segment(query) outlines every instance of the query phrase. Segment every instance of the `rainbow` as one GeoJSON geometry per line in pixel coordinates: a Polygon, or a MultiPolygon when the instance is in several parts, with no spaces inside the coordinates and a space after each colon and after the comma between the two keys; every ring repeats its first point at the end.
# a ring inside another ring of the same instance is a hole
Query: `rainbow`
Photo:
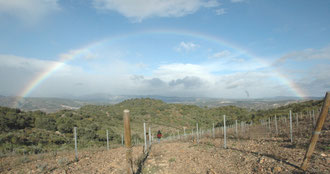
{"type": "MultiPolygon", "coordinates": [[[[125,38],[141,35],[152,34],[167,34],[185,36],[214,42],[221,45],[232,49],[238,52],[243,55],[249,56],[249,57],[257,60],[264,65],[271,67],[269,63],[253,54],[245,49],[244,49],[239,46],[229,42],[219,37],[214,36],[203,33],[184,30],[161,29],[161,30],[154,29],[152,30],[147,30],[130,33],[122,35],[118,35],[106,38],[99,41],[93,42],[81,48],[74,50],[70,51],[67,53],[60,55],[58,61],[44,70],[43,72],[38,75],[25,86],[17,95],[23,98],[29,96],[31,93],[33,91],[48,78],[59,69],[66,65],[68,62],[85,55],[94,49],[110,42],[125,38]]],[[[307,96],[303,90],[289,78],[274,68],[273,71],[281,82],[287,86],[297,97],[303,98],[307,96]]]]}
{"type": "Polygon", "coordinates": [[[60,55],[58,60],[48,67],[41,73],[28,83],[23,89],[17,96],[20,97],[24,97],[22,98],[29,96],[29,94],[43,82],[59,69],[66,65],[66,63],[78,57],[87,53],[87,50],[89,50],[94,47],[98,45],[101,42],[97,42],[88,45],[82,48],[75,50],[69,51],[68,53],[62,54],[60,55]]]}

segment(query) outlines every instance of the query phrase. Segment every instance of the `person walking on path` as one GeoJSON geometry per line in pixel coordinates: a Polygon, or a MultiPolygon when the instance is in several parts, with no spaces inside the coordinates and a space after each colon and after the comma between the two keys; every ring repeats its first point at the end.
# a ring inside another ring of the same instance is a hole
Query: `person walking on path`
{"type": "Polygon", "coordinates": [[[162,136],[161,131],[159,129],[157,135],[158,141],[159,143],[162,136]]]}

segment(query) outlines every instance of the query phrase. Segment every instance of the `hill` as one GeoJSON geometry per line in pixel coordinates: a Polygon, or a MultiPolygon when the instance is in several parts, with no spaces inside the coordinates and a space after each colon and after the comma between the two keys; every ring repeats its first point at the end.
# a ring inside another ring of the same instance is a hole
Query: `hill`
{"type": "Polygon", "coordinates": [[[114,105],[86,105],[76,110],[63,110],[53,113],[46,113],[39,111],[30,111],[26,112],[21,110],[4,107],[0,107],[0,128],[1,132],[0,137],[0,151],[3,153],[11,152],[26,153],[38,153],[44,151],[50,151],[55,148],[60,149],[72,148],[73,127],[78,127],[78,136],[80,143],[80,147],[103,146],[106,140],[106,130],[109,130],[111,143],[120,143],[123,130],[122,122],[123,109],[129,109],[131,116],[131,126],[134,141],[141,141],[143,136],[143,123],[146,122],[148,127],[154,131],[161,130],[165,137],[183,131],[184,126],[187,132],[191,132],[195,127],[197,122],[202,130],[209,129],[213,122],[217,127],[222,126],[223,115],[227,115],[227,125],[233,124],[236,121],[248,123],[252,121],[257,122],[261,119],[267,118],[276,115],[287,115],[290,109],[295,113],[306,112],[319,109],[323,101],[308,101],[300,103],[296,103],[268,110],[250,110],[234,106],[214,107],[215,108],[199,107],[194,105],[174,104],[168,104],[160,100],[146,98],[144,99],[130,99],[114,105]]]}
{"type": "Polygon", "coordinates": [[[64,98],[27,97],[21,98],[23,97],[0,96],[0,106],[9,107],[14,107],[20,109],[24,111],[33,111],[40,110],[47,113],[51,113],[65,109],[69,109],[74,110],[86,105],[102,105],[117,104],[126,100],[133,99],[139,99],[148,98],[152,99],[161,100],[169,104],[179,104],[196,105],[202,107],[210,107],[231,106],[235,106],[243,108],[258,110],[263,109],[263,110],[280,107],[292,103],[297,103],[306,101],[311,100],[319,100],[322,98],[316,97],[310,97],[302,99],[295,97],[281,97],[265,98],[255,99],[251,98],[241,99],[208,98],[204,97],[175,97],[152,95],[142,96],[144,95],[114,95],[99,93],[101,94],[94,94],[76,97],[68,96],[70,97],[64,98]]]}
{"type": "Polygon", "coordinates": [[[16,97],[0,96],[0,106],[7,107],[13,107],[18,108],[25,111],[34,111],[38,110],[49,113],[54,112],[65,109],[78,109],[82,106],[88,104],[87,102],[75,100],[59,98],[44,98],[30,97],[24,98],[20,97],[16,97]]]}

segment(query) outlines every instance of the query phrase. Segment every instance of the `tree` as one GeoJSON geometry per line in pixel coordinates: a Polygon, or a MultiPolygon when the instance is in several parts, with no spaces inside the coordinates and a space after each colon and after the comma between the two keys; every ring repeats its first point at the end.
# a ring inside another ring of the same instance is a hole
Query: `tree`
{"type": "Polygon", "coordinates": [[[56,120],[54,118],[47,116],[38,116],[35,120],[35,127],[37,128],[49,130],[54,131],[56,131],[56,120]]]}
{"type": "Polygon", "coordinates": [[[75,125],[75,123],[73,119],[65,117],[61,117],[56,120],[57,130],[58,130],[62,133],[71,133],[73,132],[73,128],[75,125]]]}

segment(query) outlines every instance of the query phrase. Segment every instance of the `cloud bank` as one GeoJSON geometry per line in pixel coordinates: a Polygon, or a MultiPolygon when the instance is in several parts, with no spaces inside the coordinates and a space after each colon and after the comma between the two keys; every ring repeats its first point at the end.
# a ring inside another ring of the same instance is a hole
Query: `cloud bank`
{"type": "Polygon", "coordinates": [[[279,66],[284,64],[288,61],[291,60],[295,61],[299,61],[318,60],[330,60],[330,46],[328,46],[323,48],[317,49],[312,49],[312,48],[301,50],[303,51],[296,51],[286,54],[277,60],[272,64],[275,66],[279,66]]]}
{"type": "Polygon", "coordinates": [[[52,13],[52,12],[60,10],[60,7],[58,3],[58,0],[0,0],[0,17],[9,15],[24,21],[25,22],[29,23],[33,23],[52,13]]]}
{"type": "MultiPolygon", "coordinates": [[[[113,59],[105,61],[98,61],[97,58],[90,59],[82,57],[78,60],[74,60],[82,64],[65,64],[59,69],[53,73],[31,92],[31,96],[48,97],[75,96],[97,93],[107,93],[115,95],[129,94],[135,95],[189,96],[198,97],[250,98],[280,96],[290,96],[294,95],[294,91],[283,81],[284,79],[275,72],[273,67],[262,65],[252,59],[243,62],[231,61],[221,59],[213,59],[200,64],[194,63],[166,63],[155,66],[149,66],[143,62],[144,66],[121,59],[113,59]],[[143,73],[145,67],[152,68],[149,73],[143,73]],[[84,61],[89,67],[81,66],[84,61]]],[[[288,56],[294,61],[293,64],[300,61],[307,60],[323,60],[319,63],[315,62],[302,69],[284,66],[276,67],[294,83],[302,88],[309,95],[320,96],[324,95],[324,92],[330,90],[330,84],[328,79],[330,79],[329,58],[328,46],[324,48],[303,50],[286,54],[288,55],[300,55],[294,58],[296,56],[288,56]]],[[[0,91],[0,95],[16,95],[37,77],[55,65],[63,62],[22,57],[11,55],[0,55],[0,81],[3,81],[0,91]]],[[[69,55],[70,51],[66,54],[61,54],[62,56],[69,55]]]]}
{"type": "Polygon", "coordinates": [[[139,1],[133,0],[93,0],[94,7],[101,10],[114,11],[119,13],[128,18],[130,18],[136,21],[141,21],[144,19],[152,17],[179,17],[194,13],[202,8],[209,8],[216,7],[220,5],[216,0],[169,0],[163,1],[165,0],[137,0],[139,1]]]}

